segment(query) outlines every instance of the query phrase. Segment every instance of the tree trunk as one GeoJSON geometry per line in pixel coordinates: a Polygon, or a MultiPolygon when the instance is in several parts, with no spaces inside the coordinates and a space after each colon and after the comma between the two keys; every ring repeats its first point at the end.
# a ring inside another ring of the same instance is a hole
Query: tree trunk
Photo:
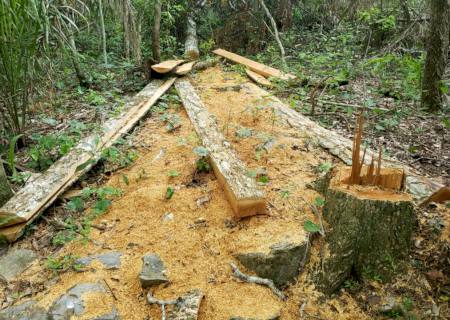
{"type": "Polygon", "coordinates": [[[126,59],[130,59],[130,39],[129,16],[129,12],[128,1],[122,1],[123,7],[123,18],[124,44],[124,55],[126,59]]]}
{"type": "Polygon", "coordinates": [[[3,164],[0,161],[0,207],[8,201],[13,195],[12,191],[9,184],[7,177],[4,170],[3,164]]]}
{"type": "Polygon", "coordinates": [[[442,108],[443,100],[443,93],[441,89],[441,83],[446,67],[448,56],[449,34],[449,5],[447,0],[431,0],[431,19],[429,28],[429,32],[427,48],[427,55],[424,68],[424,73],[422,87],[422,107],[432,112],[438,111],[442,108]]]}
{"type": "Polygon", "coordinates": [[[188,14],[187,21],[186,37],[185,46],[185,56],[186,58],[191,60],[195,60],[199,58],[199,51],[198,47],[197,30],[196,23],[193,16],[192,12],[188,14]]]}
{"type": "Polygon", "coordinates": [[[279,23],[281,26],[281,30],[284,31],[288,30],[292,25],[293,19],[293,5],[292,0],[280,0],[277,9],[276,13],[277,19],[279,23]]]}
{"type": "Polygon", "coordinates": [[[102,0],[98,0],[99,10],[99,14],[100,22],[102,37],[102,46],[103,50],[104,64],[107,65],[108,63],[107,55],[106,40],[106,33],[104,19],[103,11],[103,7],[102,0]]]}
{"type": "Polygon", "coordinates": [[[407,26],[409,26],[411,22],[411,17],[409,9],[408,2],[407,0],[401,0],[399,1],[401,9],[403,13],[404,18],[407,26]]]}
{"type": "Polygon", "coordinates": [[[154,23],[152,37],[152,47],[153,59],[154,61],[159,63],[161,61],[160,44],[160,36],[161,14],[161,0],[157,0],[155,1],[154,14],[154,23]]]}
{"type": "Polygon", "coordinates": [[[74,69],[80,85],[82,87],[88,88],[89,86],[89,82],[87,78],[80,65],[79,59],[79,55],[73,34],[69,34],[69,43],[71,54],[71,58],[74,69]]]}
{"type": "Polygon", "coordinates": [[[319,275],[319,285],[324,292],[331,293],[338,289],[347,278],[352,275],[360,279],[372,279],[377,278],[383,281],[389,281],[393,275],[399,268],[399,262],[408,256],[415,219],[413,204],[409,195],[396,191],[374,187],[352,186],[342,183],[341,171],[328,174],[327,188],[324,193],[326,201],[323,210],[323,216],[329,227],[326,234],[327,252],[322,261],[322,268],[319,275]]]}
{"type": "Polygon", "coordinates": [[[285,51],[285,50],[281,41],[276,23],[265,3],[264,0],[259,0],[260,3],[264,10],[264,11],[272,26],[275,39],[279,47],[281,55],[281,59],[285,67],[286,66],[285,51]]]}

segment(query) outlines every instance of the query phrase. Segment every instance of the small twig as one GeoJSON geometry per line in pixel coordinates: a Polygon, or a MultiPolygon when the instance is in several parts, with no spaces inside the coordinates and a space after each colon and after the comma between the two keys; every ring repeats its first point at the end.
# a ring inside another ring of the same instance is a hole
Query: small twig
{"type": "Polygon", "coordinates": [[[299,196],[299,197],[303,202],[307,204],[319,220],[320,230],[319,232],[322,237],[325,237],[326,234],[325,233],[323,221],[321,214],[315,205],[312,204],[307,201],[301,196],[299,196]]]}
{"type": "Polygon", "coordinates": [[[166,300],[161,300],[154,298],[151,291],[149,291],[147,295],[147,300],[150,305],[155,304],[157,304],[161,306],[162,312],[162,320],[166,320],[166,312],[165,307],[168,305],[176,305],[178,302],[178,300],[172,300],[164,301],[166,300]]]}
{"type": "Polygon", "coordinates": [[[281,291],[277,288],[272,280],[268,279],[261,278],[256,276],[252,276],[246,275],[239,270],[237,266],[233,263],[229,263],[232,269],[234,277],[240,280],[248,283],[252,283],[266,286],[271,289],[274,294],[279,298],[284,301],[286,298],[282,291],[281,291]]]}
{"type": "Polygon", "coordinates": [[[106,280],[106,279],[103,278],[103,280],[114,299],[115,300],[117,301],[118,300],[112,289],[109,284],[106,280]]]}

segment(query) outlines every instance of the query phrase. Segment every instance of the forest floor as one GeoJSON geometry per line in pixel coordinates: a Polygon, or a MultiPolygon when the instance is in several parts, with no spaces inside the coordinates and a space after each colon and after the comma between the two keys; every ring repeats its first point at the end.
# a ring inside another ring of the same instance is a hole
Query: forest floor
{"type": "Polygon", "coordinates": [[[62,232],[59,222],[71,220],[74,226],[82,222],[84,214],[70,212],[63,203],[52,208],[15,247],[29,248],[38,252],[40,258],[19,279],[1,287],[0,307],[5,307],[31,297],[44,307],[49,307],[53,301],[78,283],[106,281],[114,296],[100,304],[94,294],[87,303],[90,314],[98,314],[99,309],[114,305],[123,319],[160,319],[160,307],[148,305],[138,279],[144,253],[157,253],[165,264],[170,282],[151,291],[158,299],[170,299],[180,296],[193,289],[201,289],[205,295],[198,319],[229,319],[233,317],[269,319],[278,313],[284,319],[379,319],[401,317],[397,310],[380,314],[382,306],[394,302],[421,319],[431,319],[438,307],[443,318],[450,317],[448,302],[450,291],[449,277],[450,227],[449,209],[441,205],[418,210],[418,222],[409,263],[391,283],[383,283],[378,279],[349,279],[338,293],[328,298],[315,288],[313,274],[319,262],[323,238],[315,238],[312,245],[310,259],[295,283],[286,288],[287,301],[281,301],[267,288],[253,284],[238,282],[233,278],[229,264],[237,253],[252,250],[266,251],[268,245],[285,241],[292,241],[305,235],[304,222],[308,220],[318,222],[307,203],[314,203],[319,194],[306,186],[315,180],[325,164],[341,162],[314,144],[305,132],[299,132],[283,122],[267,106],[264,98],[242,90],[240,84],[248,81],[237,73],[216,67],[193,76],[192,81],[209,112],[217,118],[218,125],[253,175],[266,177],[259,180],[269,202],[269,214],[237,221],[233,220],[233,213],[214,174],[196,174],[196,157],[192,150],[200,143],[181,104],[173,93],[153,109],[152,115],[127,137],[125,145],[135,146],[138,157],[132,164],[109,175],[99,173],[74,186],[74,190],[84,187],[97,188],[107,186],[122,190],[122,195],[113,201],[108,211],[94,221],[89,236],[56,247],[51,241],[62,232]],[[73,269],[73,259],[111,251],[122,252],[120,269],[108,271],[95,263],[82,272],[73,269]],[[177,129],[167,131],[167,118],[177,119],[177,129]],[[174,195],[169,201],[165,197],[168,186],[174,187],[174,195]]]}

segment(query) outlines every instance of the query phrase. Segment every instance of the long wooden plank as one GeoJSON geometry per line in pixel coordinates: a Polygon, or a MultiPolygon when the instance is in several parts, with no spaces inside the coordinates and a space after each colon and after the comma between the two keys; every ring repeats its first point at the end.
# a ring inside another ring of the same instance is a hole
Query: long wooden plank
{"type": "Polygon", "coordinates": [[[174,72],[178,75],[185,75],[192,71],[193,67],[196,62],[197,61],[194,61],[190,62],[183,64],[182,65],[177,67],[174,72]]]}
{"type": "Polygon", "coordinates": [[[188,115],[194,127],[204,146],[208,150],[212,167],[217,178],[224,188],[226,194],[236,216],[240,218],[257,214],[261,214],[265,213],[266,205],[264,194],[258,187],[255,180],[247,176],[247,171],[245,165],[236,155],[230,144],[219,130],[215,120],[208,112],[189,81],[183,78],[176,81],[175,86],[177,90],[188,115]]]}
{"type": "Polygon", "coordinates": [[[271,82],[267,79],[259,74],[254,72],[249,69],[247,69],[245,70],[248,77],[255,82],[261,85],[269,88],[273,86],[271,82]]]}
{"type": "Polygon", "coordinates": [[[163,74],[167,73],[171,71],[179,65],[183,63],[186,60],[167,60],[155,65],[152,65],[151,68],[155,71],[159,73],[163,74]]]}
{"type": "Polygon", "coordinates": [[[286,74],[279,70],[249,59],[223,49],[217,49],[213,51],[216,54],[234,62],[244,65],[253,71],[265,77],[275,77],[284,80],[291,80],[296,78],[293,74],[286,74]]]}
{"type": "MultiPolygon", "coordinates": [[[[353,143],[350,139],[346,138],[331,130],[324,128],[307,117],[292,109],[270,93],[250,82],[242,85],[242,89],[248,93],[265,100],[265,104],[277,110],[282,118],[292,127],[298,128],[316,141],[322,148],[326,149],[332,154],[339,158],[349,166],[352,162],[352,151],[353,143]]],[[[386,167],[399,168],[403,169],[405,173],[405,179],[404,184],[407,191],[418,201],[425,199],[444,186],[428,178],[419,175],[410,167],[394,159],[384,156],[383,163],[386,167]]],[[[377,157],[376,152],[370,149],[366,151],[365,163],[369,166],[372,156],[377,157]]]]}
{"type": "Polygon", "coordinates": [[[151,106],[171,87],[175,80],[175,77],[163,83],[159,81],[151,83],[143,90],[130,102],[126,104],[120,115],[116,118],[108,120],[104,125],[100,134],[94,134],[84,139],[66,155],[53,164],[48,170],[30,183],[26,185],[0,209],[0,225],[4,227],[25,222],[29,223],[41,212],[46,208],[63,192],[83,174],[87,172],[100,158],[102,150],[110,146],[121,136],[132,128],[148,111],[151,106]]]}

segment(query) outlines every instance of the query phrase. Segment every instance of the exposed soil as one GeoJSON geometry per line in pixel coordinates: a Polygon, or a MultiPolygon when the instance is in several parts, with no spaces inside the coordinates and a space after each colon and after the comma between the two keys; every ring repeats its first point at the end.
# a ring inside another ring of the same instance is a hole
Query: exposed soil
{"type": "MultiPolygon", "coordinates": [[[[246,80],[237,74],[224,72],[218,67],[193,76],[193,83],[210,113],[216,116],[218,125],[248,168],[258,176],[265,175],[269,178],[268,183],[261,183],[269,204],[269,214],[236,221],[221,187],[212,173],[201,176],[195,174],[196,155],[191,151],[199,143],[192,126],[180,104],[172,104],[170,111],[179,115],[181,127],[168,133],[157,116],[147,118],[132,138],[134,145],[146,146],[138,149],[139,157],[132,166],[114,173],[106,184],[122,189],[124,193],[97,222],[107,226],[104,230],[92,229],[89,242],[73,241],[59,251],[58,256],[71,255],[82,256],[113,250],[123,252],[120,270],[108,271],[95,264],[86,272],[69,271],[61,274],[53,281],[53,272],[45,268],[44,259],[25,272],[20,281],[28,281],[33,290],[29,294],[42,305],[47,307],[60,295],[77,283],[107,281],[117,299],[106,303],[115,305],[123,319],[160,319],[160,307],[148,305],[138,278],[144,253],[158,253],[167,267],[170,283],[156,288],[151,292],[159,299],[172,299],[198,287],[205,295],[200,312],[199,320],[226,319],[235,316],[265,319],[281,311],[281,319],[370,319],[381,316],[376,312],[387,297],[393,296],[400,302],[408,294],[414,301],[413,310],[422,315],[432,308],[432,299],[441,306],[441,315],[450,316],[448,304],[439,300],[441,295],[448,294],[448,274],[437,280],[438,286],[425,277],[426,272],[437,270],[442,273],[449,270],[444,268],[448,257],[427,256],[437,245],[448,246],[450,222],[448,210],[442,206],[430,209],[424,216],[420,212],[418,237],[425,237],[411,257],[422,263],[420,268],[414,269],[410,266],[393,283],[384,285],[376,281],[368,281],[356,292],[348,288],[329,298],[316,290],[311,279],[312,270],[319,264],[323,239],[317,238],[312,245],[310,262],[296,283],[286,288],[287,302],[279,301],[267,287],[238,282],[232,277],[229,263],[234,261],[233,254],[251,249],[266,250],[267,244],[304,237],[303,223],[307,220],[317,221],[309,206],[319,194],[306,186],[317,177],[317,167],[324,162],[340,162],[313,144],[306,135],[281,122],[262,99],[242,90],[238,84],[246,80]],[[430,218],[439,220],[441,230],[430,241],[430,218]],[[175,190],[173,199],[165,200],[167,186],[173,186],[175,190]],[[171,178],[168,173],[174,169],[180,174],[171,178]],[[167,213],[173,213],[173,219],[167,219],[167,213]]],[[[48,228],[40,229],[45,222],[40,222],[36,231],[17,243],[18,246],[38,248],[44,258],[50,250],[37,244],[42,237],[48,238],[48,228]]],[[[4,288],[0,301],[5,301],[11,292],[10,286],[4,288]]],[[[93,309],[106,307],[92,297],[90,305],[93,309]]],[[[440,253],[450,252],[438,247],[440,253]]]]}

